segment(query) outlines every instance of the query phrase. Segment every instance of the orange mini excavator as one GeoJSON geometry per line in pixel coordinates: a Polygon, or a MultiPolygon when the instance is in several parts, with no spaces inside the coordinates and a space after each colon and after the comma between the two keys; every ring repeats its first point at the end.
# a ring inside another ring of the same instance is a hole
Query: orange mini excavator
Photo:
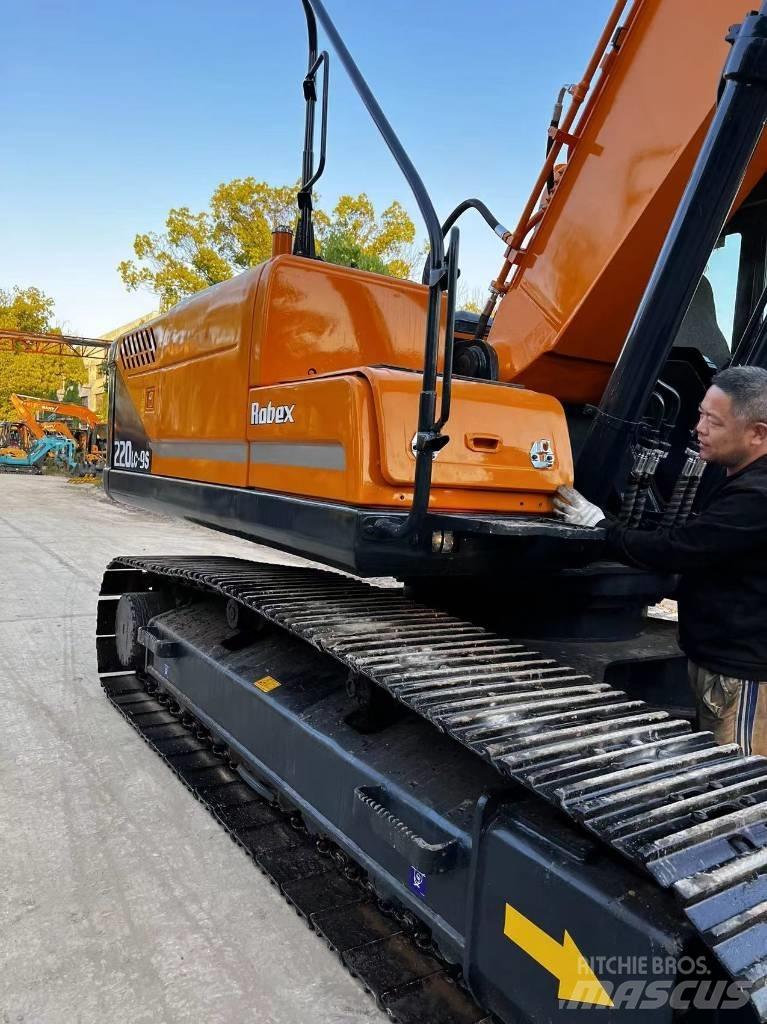
{"type": "Polygon", "coordinates": [[[296,231],[276,231],[272,259],[186,300],[111,347],[110,448],[104,486],[113,498],[305,556],[340,571],[214,557],[120,556],[106,570],[98,615],[98,665],[107,696],[280,887],[396,1020],[409,1024],[566,1020],[573,1010],[648,1021],[767,1020],[767,763],[695,731],[672,625],[646,616],[647,605],[674,593],[675,579],[603,561],[601,531],[566,527],[552,516],[552,493],[571,482],[635,527],[684,522],[706,482],[691,434],[699,401],[718,365],[767,362],[767,142],[767,10],[748,13],[740,0],[618,0],[581,81],[560,93],[548,131],[546,159],[516,228],[508,231],[479,199],[465,200],[441,223],[418,174],[319,0],[303,0],[309,33],[304,154],[296,231]],[[318,44],[318,22],[404,175],[426,224],[430,249],[420,284],[324,263],[313,242],[312,192],[326,161],[329,56],[318,44]],[[481,316],[456,311],[460,215],[476,211],[507,246],[481,316]],[[400,584],[365,583],[364,577],[394,577],[400,584]],[[314,163],[317,112],[321,153],[314,163]]]}

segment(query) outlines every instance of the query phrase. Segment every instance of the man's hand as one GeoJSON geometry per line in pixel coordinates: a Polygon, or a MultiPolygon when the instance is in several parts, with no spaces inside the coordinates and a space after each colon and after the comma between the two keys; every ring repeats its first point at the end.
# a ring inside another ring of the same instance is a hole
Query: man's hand
{"type": "Polygon", "coordinates": [[[576,489],[560,485],[553,500],[556,515],[569,525],[575,526],[594,527],[606,518],[599,507],[589,502],[576,489]]]}

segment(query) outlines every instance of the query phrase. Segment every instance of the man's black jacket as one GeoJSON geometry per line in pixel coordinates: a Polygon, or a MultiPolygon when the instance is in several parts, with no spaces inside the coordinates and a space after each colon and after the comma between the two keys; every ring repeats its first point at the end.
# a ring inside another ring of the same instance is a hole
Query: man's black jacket
{"type": "Polygon", "coordinates": [[[708,670],[737,678],[767,682],[767,455],[735,474],[725,477],[709,494],[699,514],[684,525],[668,530],[646,531],[629,529],[608,521],[608,545],[615,557],[629,564],[682,575],[678,593],[680,646],[692,661],[708,670]]]}

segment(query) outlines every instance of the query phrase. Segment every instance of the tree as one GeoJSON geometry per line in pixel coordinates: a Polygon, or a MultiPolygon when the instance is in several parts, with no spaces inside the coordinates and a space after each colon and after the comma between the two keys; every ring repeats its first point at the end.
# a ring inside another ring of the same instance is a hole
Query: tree
{"type": "Polygon", "coordinates": [[[54,300],[46,295],[39,289],[33,286],[25,288],[15,286],[9,290],[0,288],[0,329],[23,331],[31,333],[61,333],[57,328],[52,327],[51,322],[54,306],[54,300]]]}
{"type": "Polygon", "coordinates": [[[14,420],[19,417],[10,402],[9,395],[15,392],[55,400],[60,389],[79,397],[78,383],[87,383],[87,372],[83,359],[25,353],[0,353],[0,420],[14,420]]]}
{"type": "Polygon", "coordinates": [[[413,269],[417,256],[412,247],[415,239],[415,226],[402,205],[395,200],[377,220],[372,202],[364,193],[356,197],[344,195],[339,198],[327,228],[319,233],[321,253],[328,261],[352,265],[344,259],[332,259],[326,248],[328,242],[337,246],[335,250],[339,257],[358,254],[359,258],[378,265],[366,267],[358,266],[400,278],[407,278],[413,269]]]}
{"type": "MultiPolygon", "coordinates": [[[[38,397],[55,399],[60,388],[79,391],[78,383],[87,383],[87,371],[83,360],[71,357],[55,357],[26,353],[0,353],[0,420],[15,420],[18,415],[8,399],[11,393],[17,392],[38,397]]],[[[35,287],[21,288],[17,286],[9,290],[0,289],[0,329],[25,331],[32,333],[61,333],[59,328],[52,326],[54,300],[35,287]]]]}
{"type": "Polygon", "coordinates": [[[357,268],[381,274],[387,274],[386,266],[380,256],[365,251],[361,245],[356,242],[353,234],[337,230],[328,233],[322,243],[322,257],[329,263],[357,268]]]}
{"type": "MultiPolygon", "coordinates": [[[[164,233],[136,234],[133,245],[135,260],[124,260],[117,269],[128,291],[145,287],[158,294],[163,311],[190,294],[224,280],[267,259],[271,252],[271,230],[282,225],[294,226],[297,217],[296,194],[299,185],[272,186],[249,177],[221,184],[213,193],[208,210],[194,214],[187,206],[169,210],[164,233]]],[[[330,214],[315,208],[313,221],[319,253],[328,261],[400,277],[410,276],[418,256],[413,247],[416,228],[402,205],[395,201],[377,219],[373,204],[365,194],[341,196],[330,214]]]]}
{"type": "Polygon", "coordinates": [[[456,308],[459,310],[480,314],[486,303],[487,291],[477,287],[471,289],[459,282],[457,297],[456,308]]]}
{"type": "Polygon", "coordinates": [[[81,404],[82,398],[78,381],[70,378],[65,381],[61,400],[66,403],[81,404]]]}

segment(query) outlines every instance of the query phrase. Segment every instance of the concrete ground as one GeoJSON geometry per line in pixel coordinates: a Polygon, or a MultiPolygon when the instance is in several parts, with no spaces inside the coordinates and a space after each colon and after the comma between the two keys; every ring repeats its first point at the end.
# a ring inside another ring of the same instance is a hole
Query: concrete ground
{"type": "Polygon", "coordinates": [[[0,1024],[334,1024],[383,1019],[372,1002],[249,860],[103,698],[96,673],[94,636],[97,593],[104,565],[116,554],[214,553],[284,561],[298,560],[184,523],[132,511],[113,504],[91,486],[70,486],[63,478],[2,475],[0,479],[0,1024]]]}

